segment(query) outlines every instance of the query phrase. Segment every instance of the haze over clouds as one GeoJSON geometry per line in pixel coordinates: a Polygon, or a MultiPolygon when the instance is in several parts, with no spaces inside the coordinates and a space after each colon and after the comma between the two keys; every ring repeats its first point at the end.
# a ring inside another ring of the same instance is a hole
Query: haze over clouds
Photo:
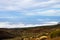
{"type": "Polygon", "coordinates": [[[11,28],[15,27],[13,28],[18,27],[26,27],[34,25],[34,26],[39,25],[46,23],[49,23],[50,24],[60,22],[60,0],[0,0],[0,28],[9,28],[13,27],[11,28]],[[52,22],[53,23],[51,23],[51,22],[52,22]]]}

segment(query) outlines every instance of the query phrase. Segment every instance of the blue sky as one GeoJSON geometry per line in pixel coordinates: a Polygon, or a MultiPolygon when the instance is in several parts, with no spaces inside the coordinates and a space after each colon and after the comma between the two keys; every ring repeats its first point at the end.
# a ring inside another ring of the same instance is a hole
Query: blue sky
{"type": "Polygon", "coordinates": [[[55,22],[53,23],[58,22],[60,22],[60,0],[0,0],[0,25],[3,27],[5,27],[1,25],[5,25],[8,24],[6,25],[10,24],[8,25],[13,24],[23,24],[24,25],[29,24],[33,25],[31,24],[40,24],[48,22],[55,22]],[[7,24],[7,22],[8,22],[8,23],[7,24]],[[4,23],[6,24],[3,24],[4,23]]]}

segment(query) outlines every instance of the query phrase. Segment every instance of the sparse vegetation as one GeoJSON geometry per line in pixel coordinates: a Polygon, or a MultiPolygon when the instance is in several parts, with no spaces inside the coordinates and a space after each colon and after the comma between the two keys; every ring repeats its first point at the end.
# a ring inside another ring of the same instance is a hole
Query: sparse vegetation
{"type": "MultiPolygon", "coordinates": [[[[5,28],[0,28],[0,38],[2,36],[2,39],[4,39],[4,40],[24,40],[25,39],[25,40],[35,40],[36,39],[37,40],[38,39],[38,40],[41,40],[39,38],[43,36],[47,36],[48,37],[48,40],[50,38],[52,39],[52,38],[55,38],[58,39],[58,38],[55,37],[60,37],[60,30],[57,30],[57,29],[60,29],[60,25],[59,24],[58,25],[53,25],[53,26],[38,26],[38,27],[33,27],[33,28],[12,28],[12,29],[5,29],[5,28]],[[6,39],[3,38],[3,36],[5,35],[5,36],[14,36],[12,38],[9,38],[9,39],[6,38],[6,39]],[[1,34],[1,32],[3,32],[3,34],[1,34]],[[4,34],[4,35],[3,34],[4,34]],[[8,34],[8,35],[7,35],[8,34]]],[[[55,39],[54,39],[55,40],[55,39]]]]}
{"type": "Polygon", "coordinates": [[[60,30],[55,30],[51,32],[50,36],[51,38],[60,37],[60,30]]]}

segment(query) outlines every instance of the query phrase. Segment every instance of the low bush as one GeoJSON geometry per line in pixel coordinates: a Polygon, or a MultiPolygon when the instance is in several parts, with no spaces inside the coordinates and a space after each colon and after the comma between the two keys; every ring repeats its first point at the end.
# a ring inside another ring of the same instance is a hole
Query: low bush
{"type": "Polygon", "coordinates": [[[50,36],[51,38],[60,37],[60,30],[54,30],[56,31],[52,31],[50,34],[50,36]]]}

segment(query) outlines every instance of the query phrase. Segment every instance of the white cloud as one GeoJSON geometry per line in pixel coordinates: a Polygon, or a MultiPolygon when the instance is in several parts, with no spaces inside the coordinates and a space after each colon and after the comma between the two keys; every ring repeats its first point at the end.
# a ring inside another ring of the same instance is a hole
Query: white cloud
{"type": "Polygon", "coordinates": [[[0,22],[0,28],[22,28],[32,26],[32,25],[28,24],[30,25],[26,25],[22,23],[14,24],[13,24],[9,22],[0,22]]]}
{"type": "Polygon", "coordinates": [[[0,2],[1,6],[0,4],[0,9],[5,10],[23,10],[24,8],[28,8],[30,4],[31,6],[32,2],[31,4],[32,0],[1,0],[0,2]]]}
{"type": "Polygon", "coordinates": [[[46,22],[46,24],[53,25],[54,24],[58,24],[58,22],[52,21],[50,22],[46,22]]]}
{"type": "Polygon", "coordinates": [[[24,27],[24,24],[21,23],[17,24],[12,24],[9,22],[0,22],[0,28],[15,28],[20,27],[24,27]]]}
{"type": "Polygon", "coordinates": [[[60,17],[60,10],[45,10],[47,11],[37,12],[37,13],[41,15],[50,16],[58,16],[59,15],[60,17]]]}
{"type": "Polygon", "coordinates": [[[54,5],[50,8],[60,8],[60,4],[56,4],[58,5],[54,5]]]}
{"type": "Polygon", "coordinates": [[[19,18],[17,17],[0,17],[1,18],[19,18]]]}
{"type": "Polygon", "coordinates": [[[26,12],[25,15],[31,16],[35,15],[33,16],[38,15],[49,16],[60,16],[60,10],[56,10],[50,9],[51,10],[39,11],[33,12],[35,11],[29,12],[31,13],[26,12]]]}
{"type": "Polygon", "coordinates": [[[14,24],[13,24],[9,22],[0,22],[0,28],[22,28],[31,27],[40,26],[51,25],[55,25],[59,23],[57,22],[46,22],[43,24],[28,24],[26,25],[22,23],[14,24]]]}
{"type": "Polygon", "coordinates": [[[44,18],[46,19],[37,19],[37,21],[47,21],[52,20],[48,18],[44,18]]]}
{"type": "Polygon", "coordinates": [[[0,10],[22,10],[26,9],[35,8],[40,7],[38,8],[45,7],[46,7],[50,5],[54,4],[58,2],[60,2],[60,0],[53,0],[45,1],[41,2],[41,1],[29,0],[0,0],[0,10]]]}
{"type": "Polygon", "coordinates": [[[37,21],[44,21],[46,19],[37,19],[37,21]]]}
{"type": "Polygon", "coordinates": [[[45,16],[43,15],[50,16],[60,16],[60,11],[59,13],[60,9],[59,11],[57,10],[51,9],[49,8],[60,8],[59,5],[60,7],[59,1],[60,3],[60,0],[47,0],[49,1],[45,0],[47,1],[42,0],[44,1],[32,0],[0,0],[0,10],[4,11],[2,10],[7,11],[19,11],[24,13],[24,15],[29,15],[27,16],[31,15],[29,16],[34,15],[41,15],[45,16]],[[43,10],[41,9],[46,10],[37,12],[38,10],[36,9],[40,9],[43,10]],[[33,12],[33,11],[29,9],[32,9],[37,10],[33,12]],[[44,9],[49,9],[51,10],[47,10],[44,9]],[[29,10],[30,10],[30,11],[29,12],[29,10]],[[27,12],[24,12],[25,11],[27,12]]]}

